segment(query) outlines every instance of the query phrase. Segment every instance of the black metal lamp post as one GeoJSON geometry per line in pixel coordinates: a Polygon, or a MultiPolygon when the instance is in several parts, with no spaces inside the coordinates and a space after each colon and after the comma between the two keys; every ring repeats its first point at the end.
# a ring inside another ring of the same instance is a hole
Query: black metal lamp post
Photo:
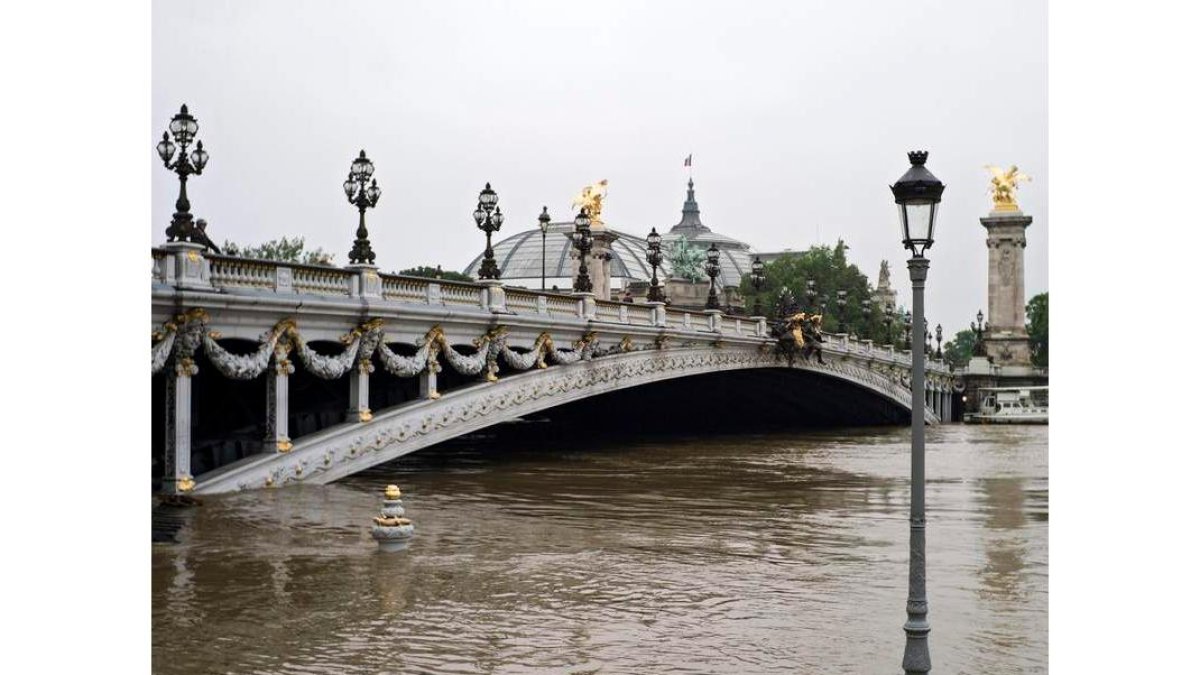
{"type": "Polygon", "coordinates": [[[862,299],[860,305],[863,320],[862,327],[861,337],[869,340],[870,334],[870,329],[869,327],[872,310],[870,299],[862,299]]]}
{"type": "Polygon", "coordinates": [[[706,260],[704,264],[704,270],[710,278],[710,287],[705,307],[706,310],[719,310],[720,307],[718,295],[716,289],[716,280],[720,273],[719,258],[720,254],[714,242],[706,252],[706,260]]]}
{"type": "Polygon", "coordinates": [[[986,349],[983,338],[984,328],[984,317],[981,309],[976,316],[976,322],[972,322],[970,325],[975,337],[975,343],[972,352],[973,356],[986,356],[986,349]]]}
{"type": "Polygon", "coordinates": [[[845,313],[845,309],[847,302],[847,292],[844,290],[838,290],[836,293],[836,302],[838,309],[838,333],[844,333],[848,332],[848,324],[845,313]]]}
{"type": "Polygon", "coordinates": [[[661,250],[662,236],[653,228],[646,240],[648,249],[647,254],[647,262],[652,266],[652,277],[647,297],[649,302],[665,302],[665,294],[657,276],[657,270],[663,261],[663,254],[661,250]]]}
{"type": "Polygon", "coordinates": [[[373,177],[374,165],[366,156],[364,151],[360,149],[360,154],[352,163],[348,177],[343,184],[344,192],[349,202],[358,208],[360,217],[355,240],[349,255],[350,264],[374,264],[375,256],[368,238],[368,233],[365,223],[365,212],[368,207],[374,208],[382,192],[373,177]]]}
{"type": "Polygon", "coordinates": [[[893,344],[893,341],[891,329],[894,318],[894,307],[890,304],[885,305],[883,321],[885,329],[885,339],[888,344],[893,344]]]}
{"type": "Polygon", "coordinates": [[[755,290],[756,294],[753,309],[754,316],[763,316],[763,312],[760,293],[765,283],[765,265],[757,255],[752,263],[750,279],[752,286],[755,290]]]}
{"type": "Polygon", "coordinates": [[[546,238],[551,219],[548,213],[547,207],[543,205],[543,210],[538,219],[542,237],[542,265],[541,290],[545,292],[546,266],[546,238]]]}
{"type": "Polygon", "coordinates": [[[203,148],[202,141],[197,140],[195,148],[189,157],[187,149],[198,131],[198,125],[194,117],[189,114],[186,105],[182,105],[179,113],[172,118],[169,125],[170,136],[165,131],[161,140],[156,147],[157,152],[165,167],[177,174],[180,184],[180,189],[171,223],[166,231],[168,241],[192,241],[196,231],[186,191],[186,183],[190,175],[201,175],[210,155],[203,148]],[[170,135],[175,138],[175,143],[171,142],[170,135]]]}
{"type": "Polygon", "coordinates": [[[940,323],[936,326],[935,330],[937,345],[936,358],[940,360],[943,359],[942,345],[943,337],[943,329],[940,323]]]}
{"type": "MultiPolygon", "coordinates": [[[[911,428],[912,434],[909,589],[906,607],[907,619],[904,625],[906,640],[902,666],[906,674],[928,673],[931,668],[928,640],[930,629],[926,591],[925,548],[925,476],[924,445],[925,355],[922,350],[912,352],[911,428]]],[[[924,167],[929,153],[919,151],[907,153],[911,167],[891,188],[899,212],[904,246],[912,252],[908,265],[913,291],[913,321],[919,326],[925,326],[924,305],[924,289],[929,262],[923,254],[932,244],[937,211],[945,185],[924,167]]]]}
{"type": "Polygon", "coordinates": [[[486,246],[483,260],[479,269],[479,278],[484,279],[500,279],[500,270],[495,261],[494,253],[491,243],[492,234],[500,229],[504,219],[498,204],[498,195],[490,186],[489,181],[479,195],[477,208],[472,214],[478,228],[484,232],[486,237],[486,246]]]}
{"type": "Polygon", "coordinates": [[[593,237],[590,227],[591,222],[584,207],[575,219],[575,231],[572,236],[573,243],[579,253],[580,264],[573,290],[578,293],[589,293],[593,290],[587,265],[593,242],[593,237]]]}
{"type": "Polygon", "coordinates": [[[815,312],[817,308],[816,303],[817,292],[816,287],[815,280],[810,279],[806,281],[806,295],[810,312],[815,312]]]}

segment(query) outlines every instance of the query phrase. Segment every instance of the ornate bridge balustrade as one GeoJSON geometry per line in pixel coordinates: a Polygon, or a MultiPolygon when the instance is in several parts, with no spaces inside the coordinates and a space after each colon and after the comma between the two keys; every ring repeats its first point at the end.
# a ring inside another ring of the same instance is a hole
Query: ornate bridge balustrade
{"type": "MultiPolygon", "coordinates": [[[[725,316],[718,311],[685,313],[656,303],[635,304],[501,286],[497,283],[474,284],[381,274],[371,266],[336,268],[207,255],[195,245],[180,241],[152,251],[152,370],[163,380],[165,490],[216,492],[307,482],[325,483],[455,436],[590,396],[673,378],[738,369],[794,368],[849,382],[899,407],[910,408],[909,354],[839,334],[825,335],[824,362],[777,359],[764,319],[725,316]],[[264,440],[249,454],[193,477],[192,416],[201,401],[193,402],[193,379],[202,364],[233,381],[265,381],[264,440]],[[289,423],[289,381],[301,371],[308,378],[340,383],[350,392],[348,409],[316,430],[293,439],[289,423]],[[410,399],[373,410],[373,380],[415,382],[410,399]],[[439,390],[439,373],[454,377],[460,387],[439,390]]],[[[943,363],[929,365],[926,419],[932,424],[948,416],[951,376],[943,363]]]]}

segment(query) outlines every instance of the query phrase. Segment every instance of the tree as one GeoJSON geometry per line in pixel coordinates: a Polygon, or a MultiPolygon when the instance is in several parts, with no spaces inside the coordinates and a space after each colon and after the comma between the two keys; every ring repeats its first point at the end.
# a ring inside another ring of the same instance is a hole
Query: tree
{"type": "MultiPolygon", "coordinates": [[[[882,309],[876,305],[872,296],[873,290],[866,276],[853,264],[848,263],[846,255],[848,248],[840,239],[835,246],[814,246],[803,252],[786,254],[764,265],[765,282],[760,293],[754,290],[747,275],[743,278],[740,290],[748,306],[752,306],[757,296],[766,312],[775,308],[783,288],[787,287],[803,311],[821,310],[810,307],[806,293],[808,280],[814,280],[819,304],[822,296],[828,297],[823,323],[824,329],[853,333],[865,339],[872,339],[881,344],[885,342],[885,334],[882,309]],[[846,302],[844,310],[840,310],[836,301],[838,290],[846,290],[846,302]],[[870,309],[869,316],[863,319],[862,300],[868,300],[870,309]]],[[[892,327],[893,344],[901,344],[903,329],[898,315],[892,327]]]]}
{"type": "Polygon", "coordinates": [[[975,331],[968,329],[964,329],[957,332],[952,339],[943,344],[943,358],[956,369],[965,368],[972,356],[975,342],[975,331]]]}
{"type": "Polygon", "coordinates": [[[1026,328],[1030,338],[1032,361],[1035,366],[1048,367],[1048,292],[1044,292],[1033,297],[1026,306],[1026,328]]]}
{"type": "Polygon", "coordinates": [[[316,265],[333,266],[332,255],[319,248],[312,250],[305,250],[305,241],[303,237],[297,237],[293,239],[285,237],[253,246],[242,246],[227,240],[223,244],[222,249],[226,254],[232,256],[316,265]]]}
{"type": "Polygon", "coordinates": [[[452,281],[459,281],[472,282],[475,280],[468,275],[453,271],[443,271],[439,264],[437,267],[425,266],[420,266],[394,272],[393,274],[438,279],[452,281]]]}

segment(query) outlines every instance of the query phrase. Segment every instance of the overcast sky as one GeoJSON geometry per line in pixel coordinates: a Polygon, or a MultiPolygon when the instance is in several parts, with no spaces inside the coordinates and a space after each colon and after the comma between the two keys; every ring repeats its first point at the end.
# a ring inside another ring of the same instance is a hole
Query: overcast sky
{"type": "Polygon", "coordinates": [[[1027,231],[1026,288],[1029,297],[1048,288],[1047,16],[1044,2],[913,1],[667,2],[358,2],[163,0],[153,3],[152,128],[147,130],[147,161],[154,162],[152,242],[162,243],[177,191],[175,178],[160,165],[152,147],[181,103],[188,103],[211,159],[205,174],[188,182],[194,213],[208,220],[210,237],[250,243],[299,234],[345,263],[358,218],[340,190],[351,161],[362,148],[374,162],[383,197],[368,217],[371,242],[384,272],[426,263],[461,270],[483,247],[471,217],[478,191],[490,180],[508,217],[499,238],[533,227],[543,204],[557,220],[569,218],[571,197],[584,185],[607,177],[606,223],[626,232],[644,232],[678,223],[687,177],[682,160],[690,153],[704,224],[765,251],[847,240],[851,259],[875,282],[880,259],[888,258],[904,305],[910,296],[895,207],[887,186],[906,170],[908,149],[930,150],[929,168],[947,184],[928,283],[929,318],[953,333],[986,306],[986,233],[977,220],[989,210],[987,164],[1017,165],[1034,179],[1019,189],[1019,205],[1035,220],[1027,231]]]}

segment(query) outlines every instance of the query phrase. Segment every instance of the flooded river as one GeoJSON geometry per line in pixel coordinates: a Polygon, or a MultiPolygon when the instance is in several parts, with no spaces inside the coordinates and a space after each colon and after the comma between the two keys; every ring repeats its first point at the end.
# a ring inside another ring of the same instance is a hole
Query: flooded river
{"type": "MultiPolygon", "coordinates": [[[[907,583],[909,430],[888,428],[777,434],[594,440],[586,444],[465,442],[424,451],[335,484],[208,497],[189,513],[175,543],[153,545],[153,668],[155,673],[900,673],[907,583]],[[398,483],[418,534],[404,553],[380,554],[368,531],[387,483],[398,483]]],[[[934,673],[1039,673],[1047,670],[1047,427],[947,426],[928,429],[928,579],[934,673]]]]}

